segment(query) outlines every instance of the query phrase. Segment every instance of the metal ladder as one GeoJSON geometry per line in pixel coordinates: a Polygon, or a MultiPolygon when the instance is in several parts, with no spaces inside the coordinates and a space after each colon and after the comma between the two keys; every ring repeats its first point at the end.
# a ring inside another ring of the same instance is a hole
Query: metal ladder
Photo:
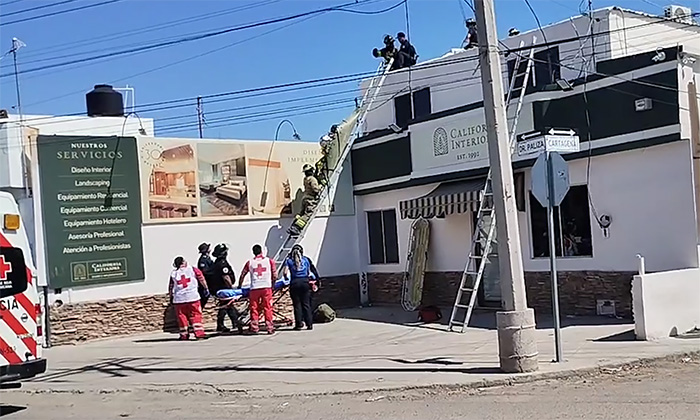
{"type": "MultiPolygon", "coordinates": [[[[468,258],[461,279],[449,321],[449,331],[455,331],[455,326],[463,334],[470,320],[475,305],[479,287],[482,280],[495,237],[496,228],[495,213],[493,205],[492,174],[490,168],[482,192],[468,258]],[[481,255],[477,255],[477,247],[480,243],[481,247],[481,255]]],[[[532,67],[536,37],[533,38],[524,72],[519,72],[522,60],[526,58],[518,53],[511,78],[508,93],[506,97],[507,113],[511,108],[514,92],[518,90],[518,97],[513,115],[507,117],[509,128],[509,143],[512,154],[515,144],[516,130],[523,103],[524,98],[532,67]],[[518,81],[522,76],[522,85],[518,86],[518,81]]],[[[519,51],[523,48],[525,41],[521,41],[519,51]]]]}
{"type": "Polygon", "coordinates": [[[319,211],[323,202],[328,198],[331,190],[336,188],[345,160],[348,156],[366,117],[380,90],[393,63],[393,58],[388,61],[385,61],[380,64],[367,89],[364,94],[359,106],[360,109],[364,108],[357,120],[355,125],[352,130],[348,141],[337,159],[337,163],[328,177],[328,181],[319,195],[317,204],[305,225],[298,235],[288,233],[286,238],[275,254],[273,259],[275,262],[279,276],[281,277],[283,268],[283,264],[294,245],[302,241],[309,227],[319,211]]]}

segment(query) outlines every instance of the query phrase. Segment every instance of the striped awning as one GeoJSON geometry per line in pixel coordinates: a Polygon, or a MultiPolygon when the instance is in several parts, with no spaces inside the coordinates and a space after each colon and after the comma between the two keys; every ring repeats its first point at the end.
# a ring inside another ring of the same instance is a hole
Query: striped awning
{"type": "Polygon", "coordinates": [[[414,219],[421,217],[428,219],[435,217],[440,217],[457,213],[465,213],[478,210],[481,192],[485,184],[486,178],[480,178],[471,180],[447,182],[441,184],[432,191],[424,196],[399,202],[399,207],[402,219],[414,219]]]}

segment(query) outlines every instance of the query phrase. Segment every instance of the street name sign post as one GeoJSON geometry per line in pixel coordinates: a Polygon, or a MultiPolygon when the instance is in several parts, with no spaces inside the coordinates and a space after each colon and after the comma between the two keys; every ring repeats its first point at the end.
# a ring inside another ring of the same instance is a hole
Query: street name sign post
{"type": "Polygon", "coordinates": [[[559,206],[569,190],[570,185],[568,165],[559,153],[570,153],[579,151],[580,147],[579,139],[572,130],[561,132],[563,131],[550,130],[548,134],[531,139],[527,139],[520,143],[526,143],[523,147],[518,147],[518,156],[529,155],[540,152],[531,170],[532,184],[532,193],[541,205],[547,208],[547,216],[553,312],[555,340],[556,362],[562,362],[561,331],[559,309],[558,284],[556,262],[555,234],[554,229],[554,207],[559,206]]]}

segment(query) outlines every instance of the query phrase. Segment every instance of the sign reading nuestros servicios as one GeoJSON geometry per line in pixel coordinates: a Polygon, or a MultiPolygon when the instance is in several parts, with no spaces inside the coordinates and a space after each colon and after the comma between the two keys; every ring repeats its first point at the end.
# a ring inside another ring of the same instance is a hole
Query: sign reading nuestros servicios
{"type": "Polygon", "coordinates": [[[143,280],[144,274],[141,227],[141,206],[136,139],[125,137],[38,136],[39,171],[40,175],[46,251],[48,263],[48,281],[52,288],[76,287],[96,284],[143,280]]]}

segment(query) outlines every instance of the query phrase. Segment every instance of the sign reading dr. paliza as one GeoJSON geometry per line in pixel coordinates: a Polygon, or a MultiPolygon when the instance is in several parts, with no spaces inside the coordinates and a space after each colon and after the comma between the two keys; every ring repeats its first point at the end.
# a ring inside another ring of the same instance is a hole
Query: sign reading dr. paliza
{"type": "Polygon", "coordinates": [[[483,111],[466,116],[464,114],[416,124],[411,127],[411,147],[413,159],[413,169],[418,172],[438,167],[453,165],[467,165],[488,159],[487,127],[483,121],[483,111]]]}
{"type": "Polygon", "coordinates": [[[49,285],[53,288],[75,287],[98,284],[144,280],[144,273],[141,228],[141,205],[136,142],[135,138],[68,136],[38,136],[39,171],[41,186],[45,241],[47,250],[49,285]]]}

